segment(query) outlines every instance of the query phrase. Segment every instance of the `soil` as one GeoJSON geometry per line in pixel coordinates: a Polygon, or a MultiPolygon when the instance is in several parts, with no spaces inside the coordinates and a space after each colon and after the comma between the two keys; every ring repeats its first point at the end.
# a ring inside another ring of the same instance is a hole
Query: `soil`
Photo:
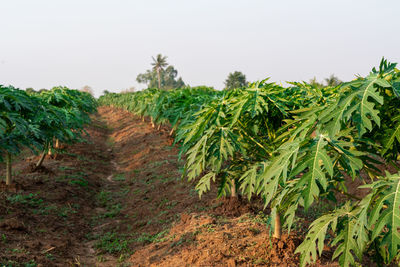
{"type": "MultiPolygon", "coordinates": [[[[123,110],[109,107],[100,107],[87,128],[87,142],[73,145],[63,145],[63,150],[55,156],[47,156],[42,167],[35,169],[34,165],[40,156],[32,156],[27,150],[13,161],[14,183],[11,187],[0,182],[0,265],[13,266],[299,266],[299,255],[293,253],[304,237],[304,232],[311,220],[306,212],[298,221],[290,236],[284,234],[281,240],[271,239],[266,224],[268,211],[263,211],[261,201],[248,201],[240,198],[228,199],[217,199],[215,190],[199,198],[193,184],[181,179],[183,163],[178,157],[178,150],[169,134],[169,127],[152,128],[149,119],[145,121],[123,110]]],[[[339,266],[336,262],[329,262],[332,255],[331,249],[327,247],[315,266],[339,266]]],[[[4,176],[4,165],[0,165],[0,176],[4,176]]]]}

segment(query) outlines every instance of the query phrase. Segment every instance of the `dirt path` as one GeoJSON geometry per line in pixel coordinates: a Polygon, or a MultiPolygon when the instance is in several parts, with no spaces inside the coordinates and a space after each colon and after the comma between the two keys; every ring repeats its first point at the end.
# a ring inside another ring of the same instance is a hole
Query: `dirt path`
{"type": "MultiPolygon", "coordinates": [[[[113,172],[113,166],[109,164],[112,157],[111,152],[108,148],[106,142],[110,131],[99,117],[95,117],[93,124],[87,128],[90,135],[89,143],[82,143],[66,147],[64,153],[57,155],[56,159],[47,157],[42,168],[33,173],[31,166],[39,158],[26,151],[14,161],[13,171],[17,190],[13,192],[2,183],[0,185],[0,265],[13,266],[75,266],[85,262],[92,266],[96,257],[94,248],[86,245],[86,240],[90,238],[99,214],[99,193],[109,184],[105,178],[113,172]]],[[[4,168],[2,164],[0,175],[4,176],[4,168]]]]}
{"type": "MultiPolygon", "coordinates": [[[[126,112],[109,108],[100,108],[87,130],[90,136],[89,143],[67,146],[64,153],[58,155],[56,159],[46,158],[43,169],[32,173],[30,165],[34,163],[38,157],[25,152],[13,162],[17,192],[0,182],[0,265],[23,266],[131,266],[127,262],[132,254],[150,242],[165,235],[172,222],[178,220],[181,211],[207,209],[207,199],[200,201],[191,186],[180,180],[180,169],[177,159],[177,149],[171,147],[172,141],[165,132],[156,132],[147,122],[143,122],[126,112]]],[[[0,165],[0,176],[4,175],[4,166],[0,165]]]]}
{"type": "MultiPolygon", "coordinates": [[[[298,258],[294,251],[300,240],[295,233],[279,242],[268,242],[267,218],[256,204],[251,206],[244,201],[237,203],[227,203],[216,199],[216,193],[212,192],[199,199],[193,184],[181,180],[182,162],[178,162],[178,149],[172,146],[173,139],[169,137],[167,128],[158,131],[142,120],[125,111],[102,106],[93,118],[93,122],[87,129],[90,136],[89,142],[65,147],[65,152],[54,159],[46,159],[41,172],[32,172],[29,165],[37,159],[27,152],[15,160],[14,169],[17,192],[12,192],[0,183],[0,265],[13,266],[298,266],[298,258]]],[[[0,176],[4,175],[4,166],[0,165],[0,176]]]]}

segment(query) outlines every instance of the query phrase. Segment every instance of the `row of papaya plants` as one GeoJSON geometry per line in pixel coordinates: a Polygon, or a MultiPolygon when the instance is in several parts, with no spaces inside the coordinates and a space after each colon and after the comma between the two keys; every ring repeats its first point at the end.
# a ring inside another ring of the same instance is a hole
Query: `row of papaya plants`
{"type": "Polygon", "coordinates": [[[90,122],[89,114],[96,110],[96,101],[91,95],[87,93],[69,89],[65,87],[55,87],[50,90],[46,90],[39,93],[34,92],[29,94],[23,90],[18,89],[11,86],[4,86],[0,85],[0,161],[6,161],[6,185],[12,184],[12,157],[18,155],[23,148],[28,148],[36,154],[42,150],[42,155],[36,165],[36,167],[40,167],[47,153],[53,149],[58,142],[69,143],[81,141],[84,130],[84,125],[90,122]]]}
{"type": "Polygon", "coordinates": [[[219,196],[236,196],[242,194],[250,199],[256,195],[261,196],[266,206],[271,209],[271,227],[274,231],[274,237],[280,238],[282,225],[290,232],[295,216],[300,209],[308,209],[317,202],[329,201],[333,209],[312,223],[304,241],[297,249],[303,266],[316,260],[321,254],[326,243],[335,248],[333,259],[338,258],[341,266],[348,266],[362,260],[363,254],[368,253],[380,264],[393,262],[399,259],[400,233],[400,173],[382,173],[377,166],[388,163],[399,170],[400,124],[400,75],[396,65],[383,59],[378,69],[373,69],[369,75],[334,87],[319,88],[303,82],[292,82],[287,88],[265,80],[253,83],[246,88],[218,91],[206,88],[188,88],[166,91],[151,89],[129,94],[108,94],[100,98],[99,104],[121,107],[141,116],[150,116],[153,124],[169,122],[175,131],[175,142],[180,144],[181,154],[186,154],[185,175],[189,180],[198,179],[196,188],[200,196],[210,189],[212,184],[217,184],[219,196]],[[361,180],[369,190],[369,194],[363,198],[349,194],[346,184],[361,180]],[[343,195],[348,201],[337,201],[338,195],[343,195]],[[327,237],[327,233],[334,237],[327,237]]]}

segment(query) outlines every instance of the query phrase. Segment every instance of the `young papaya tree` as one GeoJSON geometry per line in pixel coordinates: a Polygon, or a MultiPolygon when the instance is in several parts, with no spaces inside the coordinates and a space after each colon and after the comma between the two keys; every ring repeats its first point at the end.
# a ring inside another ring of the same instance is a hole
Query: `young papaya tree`
{"type": "Polygon", "coordinates": [[[81,137],[82,133],[84,133],[84,125],[90,123],[90,117],[88,116],[96,110],[96,104],[94,98],[88,93],[76,90],[72,90],[65,87],[54,87],[53,89],[40,93],[39,97],[50,107],[49,112],[45,113],[36,120],[42,119],[41,122],[48,125],[48,127],[42,126],[41,128],[46,136],[43,147],[44,148],[41,156],[35,167],[40,167],[47,153],[51,151],[54,146],[57,150],[59,147],[59,142],[68,143],[83,141],[81,137]]]}
{"type": "Polygon", "coordinates": [[[386,239],[375,238],[384,235],[387,228],[398,231],[399,225],[395,219],[383,228],[377,227],[376,222],[368,223],[371,212],[386,213],[390,208],[393,212],[392,218],[398,215],[398,203],[393,200],[391,206],[389,198],[383,206],[375,206],[378,196],[381,190],[394,190],[391,194],[396,199],[396,176],[380,177],[376,164],[380,163],[379,158],[388,159],[398,158],[398,152],[393,155],[393,147],[398,145],[396,127],[390,128],[384,124],[397,124],[382,117],[389,112],[399,113],[399,103],[396,94],[396,88],[399,77],[395,65],[382,60],[379,70],[373,69],[368,76],[340,85],[340,96],[334,101],[293,112],[295,116],[280,130],[281,136],[277,137],[279,144],[272,157],[266,161],[255,164],[251,171],[241,177],[243,192],[260,194],[272,210],[271,216],[280,216],[286,226],[290,229],[297,210],[301,207],[308,209],[314,202],[323,199],[336,201],[335,194],[339,192],[350,199],[344,204],[338,203],[337,209],[329,214],[316,220],[312,225],[303,243],[297,250],[301,255],[301,265],[317,260],[316,251],[322,253],[326,231],[329,225],[338,233],[332,243],[337,246],[334,256],[345,267],[355,262],[354,256],[361,260],[361,253],[376,246],[385,247],[386,243],[391,252],[374,251],[389,262],[395,258],[394,251],[399,249],[395,233],[390,242],[386,239]],[[393,187],[387,183],[376,192],[375,187],[382,183],[373,183],[370,188],[374,193],[370,198],[360,199],[347,193],[347,188],[344,181],[346,175],[356,179],[362,179],[364,183],[368,183],[360,171],[366,172],[375,181],[390,179],[393,187]],[[389,141],[379,133],[382,126],[393,136],[389,141]]]}
{"type": "Polygon", "coordinates": [[[37,148],[41,148],[41,141],[42,137],[39,125],[34,123],[37,111],[43,109],[42,104],[39,99],[29,96],[25,91],[17,89],[11,86],[4,86],[0,85],[0,161],[5,159],[6,165],[6,185],[10,185],[12,182],[12,157],[19,154],[23,147],[29,147],[33,152],[37,148]]]}
{"type": "Polygon", "coordinates": [[[310,105],[316,102],[326,102],[329,97],[324,91],[318,91],[306,84],[297,84],[288,88],[284,88],[273,83],[268,83],[267,79],[251,84],[248,88],[225,91],[223,96],[202,109],[196,114],[197,120],[185,126],[187,130],[182,149],[187,151],[186,169],[189,180],[202,176],[197,186],[200,195],[210,189],[210,181],[219,178],[219,195],[227,195],[236,196],[237,188],[240,184],[240,177],[249,170],[252,163],[270,158],[275,148],[276,131],[291,117],[288,111],[310,105]]]}

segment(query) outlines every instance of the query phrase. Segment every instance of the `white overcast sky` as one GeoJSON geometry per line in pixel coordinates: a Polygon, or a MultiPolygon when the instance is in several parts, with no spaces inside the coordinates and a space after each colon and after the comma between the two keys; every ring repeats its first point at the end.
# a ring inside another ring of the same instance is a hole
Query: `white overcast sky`
{"type": "Polygon", "coordinates": [[[250,81],[271,77],[275,81],[308,80],[315,76],[321,80],[333,73],[343,80],[352,79],[355,74],[365,75],[384,56],[391,61],[400,62],[400,0],[273,0],[130,0],[0,0],[0,84],[10,84],[20,88],[32,87],[37,89],[63,85],[73,88],[81,88],[86,85],[92,86],[97,96],[104,90],[117,91],[133,86],[139,89],[145,86],[136,83],[136,76],[150,68],[151,56],[161,53],[168,56],[168,62],[176,67],[185,82],[193,86],[208,85],[220,89],[229,72],[242,71],[250,81]]]}

